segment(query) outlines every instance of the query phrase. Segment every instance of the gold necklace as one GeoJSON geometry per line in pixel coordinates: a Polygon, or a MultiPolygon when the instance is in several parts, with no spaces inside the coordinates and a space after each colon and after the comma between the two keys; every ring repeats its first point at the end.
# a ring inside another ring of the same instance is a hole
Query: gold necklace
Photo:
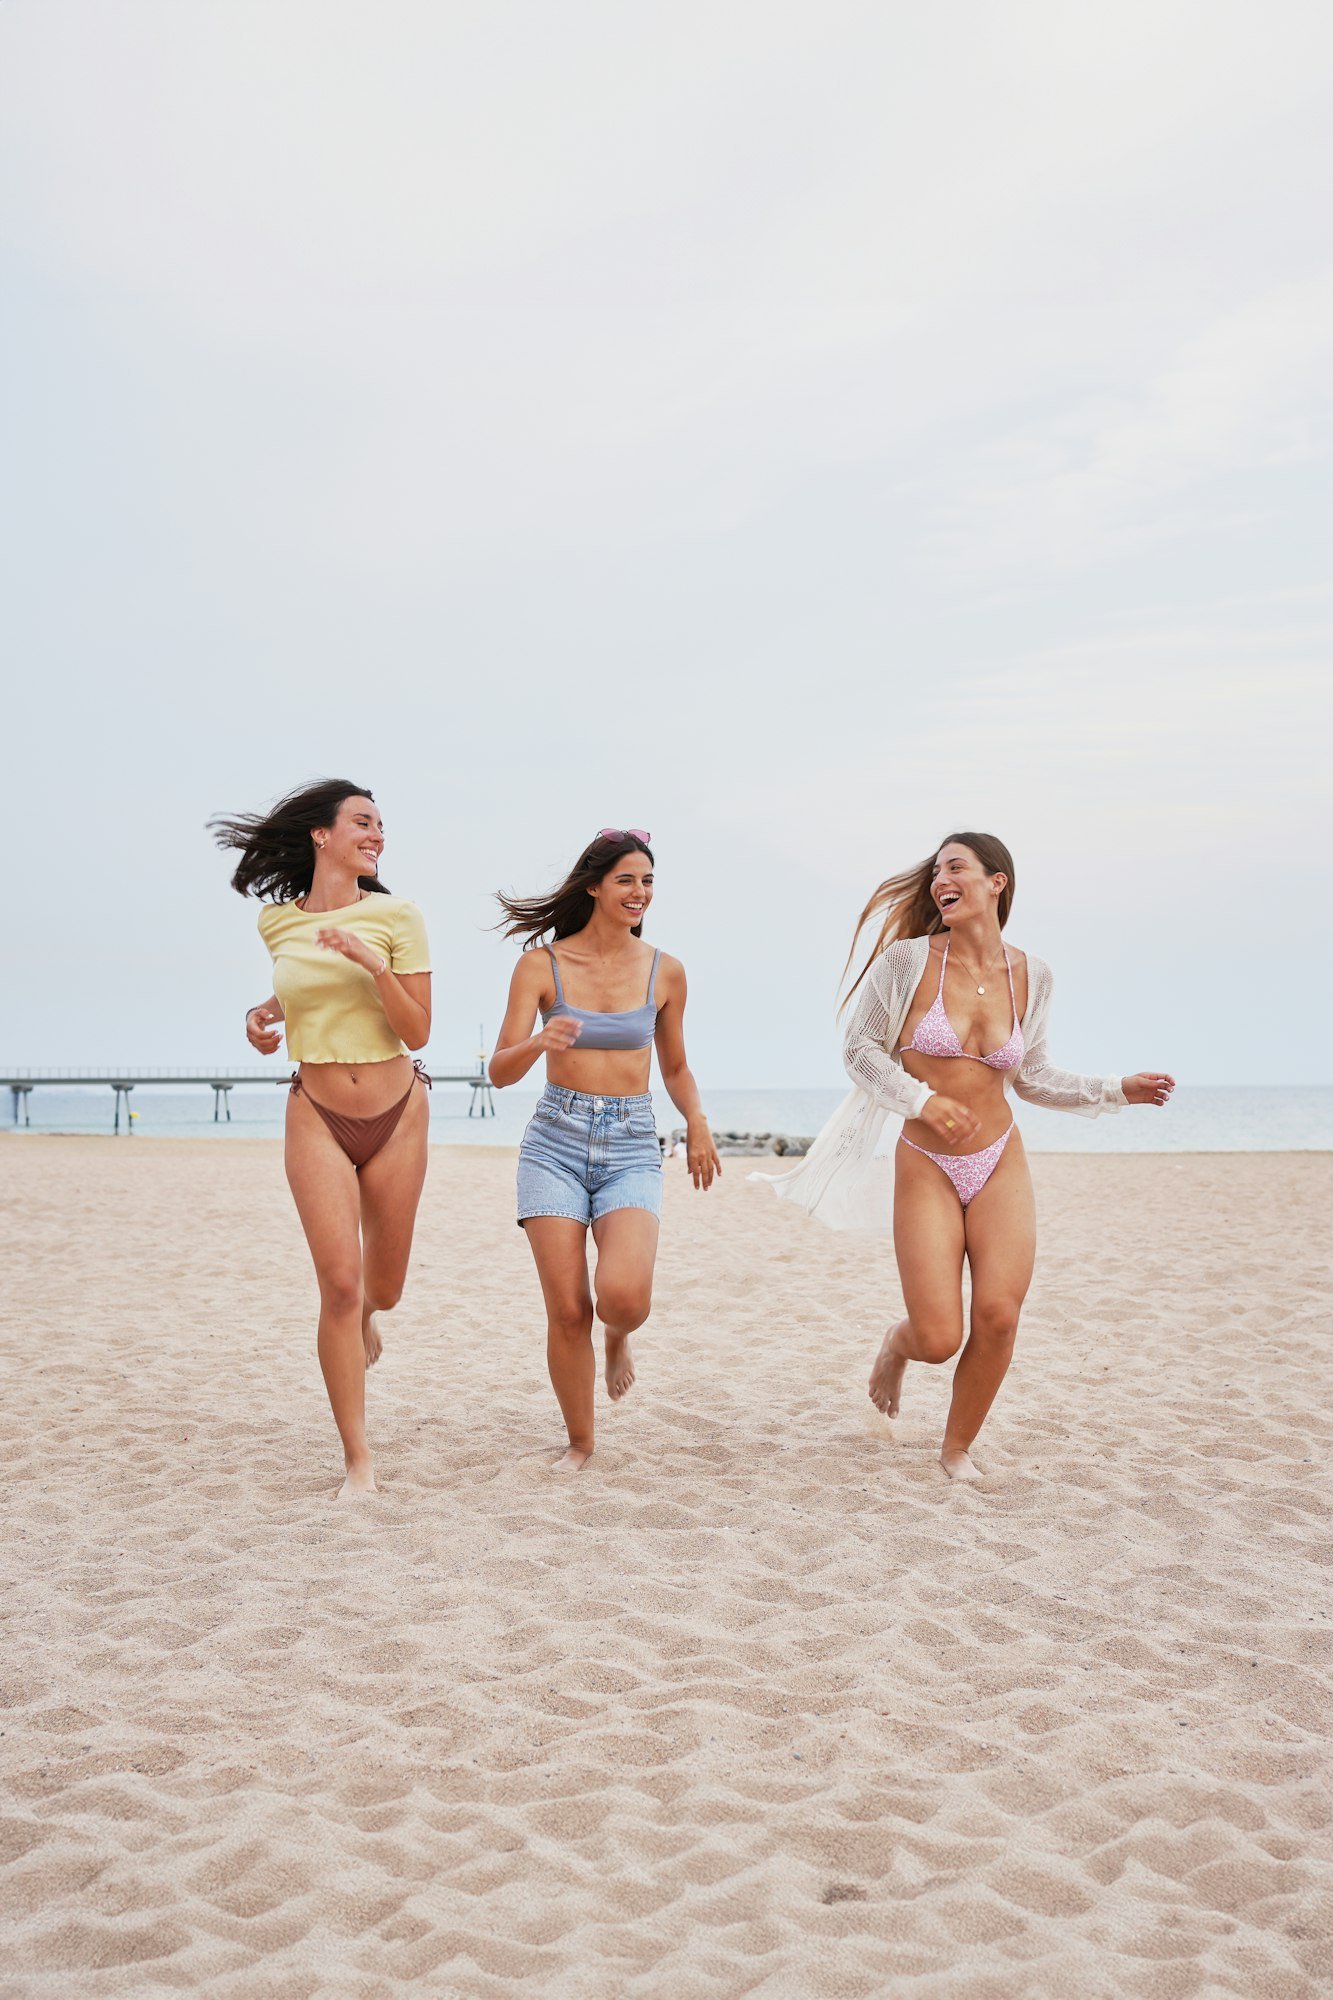
{"type": "MultiPolygon", "coordinates": [[[[982,967],[979,975],[975,970],[969,967],[964,963],[961,968],[967,976],[979,980],[976,986],[976,991],[979,996],[985,996],[987,989],[985,979],[995,961],[994,954],[991,959],[982,967]]],[[[1001,939],[1000,952],[1004,951],[1003,943],[1001,939]]]]}

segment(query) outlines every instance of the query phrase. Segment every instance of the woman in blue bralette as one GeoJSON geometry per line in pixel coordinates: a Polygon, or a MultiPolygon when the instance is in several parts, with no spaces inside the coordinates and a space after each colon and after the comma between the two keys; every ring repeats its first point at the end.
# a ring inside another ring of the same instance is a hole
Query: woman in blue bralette
{"type": "Polygon", "coordinates": [[[686,977],[681,963],[642,942],[643,921],[653,896],[654,861],[645,830],[602,828],[558,889],[526,900],[500,894],[505,936],[525,939],[488,1075],[498,1088],[517,1082],[545,1054],[547,1083],[520,1145],[516,1217],[532,1248],[547,1310],[547,1363],[570,1440],[557,1469],[581,1469],[594,1448],[594,1312],[605,1328],[605,1381],[612,1401],[623,1397],[636,1379],[628,1338],[648,1318],[661,1208],[662,1164],[649,1084],[654,1046],[666,1092],[687,1122],[688,1167],[696,1188],[707,1189],[722,1168],[683,1045],[686,977]],[[596,1248],[595,1297],[588,1278],[587,1234],[590,1227],[596,1248]]]}

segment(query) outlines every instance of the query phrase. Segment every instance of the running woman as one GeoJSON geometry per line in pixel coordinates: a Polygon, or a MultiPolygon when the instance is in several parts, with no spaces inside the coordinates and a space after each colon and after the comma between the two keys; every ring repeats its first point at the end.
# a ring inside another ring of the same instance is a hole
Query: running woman
{"type": "Polygon", "coordinates": [[[262,1055],[276,1052],[285,1027],[288,1053],[297,1063],[287,1105],[284,1165],[320,1284],[318,1355],[344,1454],[345,1478],[339,1497],[376,1491],[365,1423],[365,1374],[382,1352],[374,1314],[396,1306],[403,1289],[427,1158],[428,1076],[408,1052],[425,1047],[431,1024],[430,962],[424,923],[415,904],[389,893],[378,876],[385,831],[371,792],[346,781],[328,780],[292,793],[266,813],[218,819],[210,824],[219,846],[241,851],[231,886],[265,900],[258,927],[274,961],[274,993],[246,1014],[246,1037],[262,1055]]]}
{"type": "Polygon", "coordinates": [[[872,1156],[885,1117],[893,1112],[905,1120],[894,1161],[893,1235],[906,1315],[888,1329],[871,1372],[869,1394],[877,1409],[894,1418],[909,1362],[946,1363],[961,1349],[940,1458],[947,1475],[961,1481],[981,1477],[969,1454],[1009,1366],[1035,1258],[1035,1209],[1027,1158],[1007,1096],[1010,1087],[1027,1102],[1092,1117],[1131,1105],[1165,1105],[1175,1079],[1158,1071],[1106,1078],[1075,1075],[1054,1067],[1046,1045],[1053,979],[1035,955],[1006,947],[1002,936],[1013,902],[1015,870],[1008,848],[991,834],[951,834],[932,859],[879,885],[858,920],[844,977],[866,924],[882,919],[871,955],[843,1004],[862,988],[846,1032],[843,1060],[856,1087],[796,1170],[774,1180],[775,1191],[839,1228],[871,1222],[872,1156]],[[963,1262],[970,1268],[972,1297],[964,1347],[963,1262]]]}
{"type": "Polygon", "coordinates": [[[547,1310],[547,1364],[569,1437],[559,1470],[580,1470],[594,1450],[594,1313],[605,1329],[605,1381],[612,1401],[622,1399],[635,1380],[629,1337],[649,1317],[661,1204],[662,1164],[648,1082],[654,1045],[665,1090],[687,1122],[688,1167],[696,1189],[707,1189],[722,1168],[684,1049],[686,978],[681,963],[642,942],[643,923],[654,892],[654,862],[647,831],[602,828],[558,889],[527,900],[499,893],[505,936],[525,939],[489,1074],[497,1088],[516,1083],[545,1055],[547,1083],[519,1148],[516,1214],[533,1252],[547,1310]],[[590,1227],[596,1248],[595,1301],[589,1282],[586,1240],[590,1227]]]}

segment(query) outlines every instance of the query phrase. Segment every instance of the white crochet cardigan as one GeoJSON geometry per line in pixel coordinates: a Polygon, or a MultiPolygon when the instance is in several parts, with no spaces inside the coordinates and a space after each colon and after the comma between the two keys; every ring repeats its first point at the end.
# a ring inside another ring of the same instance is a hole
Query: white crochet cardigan
{"type": "MultiPolygon", "coordinates": [[[[928,1085],[910,1076],[894,1053],[929,956],[929,939],[922,937],[893,942],[878,956],[867,975],[844,1038],[843,1061],[855,1087],[821,1130],[808,1153],[792,1170],[777,1176],[754,1174],[751,1179],[768,1181],[775,1193],[836,1229],[883,1230],[888,1218],[890,1194],[889,1162],[874,1157],[888,1115],[915,1118],[933,1093],[928,1085]]],[[[1025,1051],[1021,1066],[1003,1079],[1025,1101],[1090,1117],[1119,1110],[1126,1102],[1119,1078],[1084,1077],[1058,1068],[1049,1059],[1047,1032],[1053,981],[1046,963],[1027,954],[1028,1002],[1022,1023],[1025,1051]]]]}

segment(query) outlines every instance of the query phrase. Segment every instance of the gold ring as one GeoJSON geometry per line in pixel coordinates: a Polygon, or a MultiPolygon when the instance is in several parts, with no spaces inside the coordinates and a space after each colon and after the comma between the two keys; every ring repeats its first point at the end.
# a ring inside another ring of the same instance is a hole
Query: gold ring
{"type": "Polygon", "coordinates": [[[946,1123],[947,1128],[951,1130],[954,1129],[955,1121],[947,1118],[946,1123]]]}

